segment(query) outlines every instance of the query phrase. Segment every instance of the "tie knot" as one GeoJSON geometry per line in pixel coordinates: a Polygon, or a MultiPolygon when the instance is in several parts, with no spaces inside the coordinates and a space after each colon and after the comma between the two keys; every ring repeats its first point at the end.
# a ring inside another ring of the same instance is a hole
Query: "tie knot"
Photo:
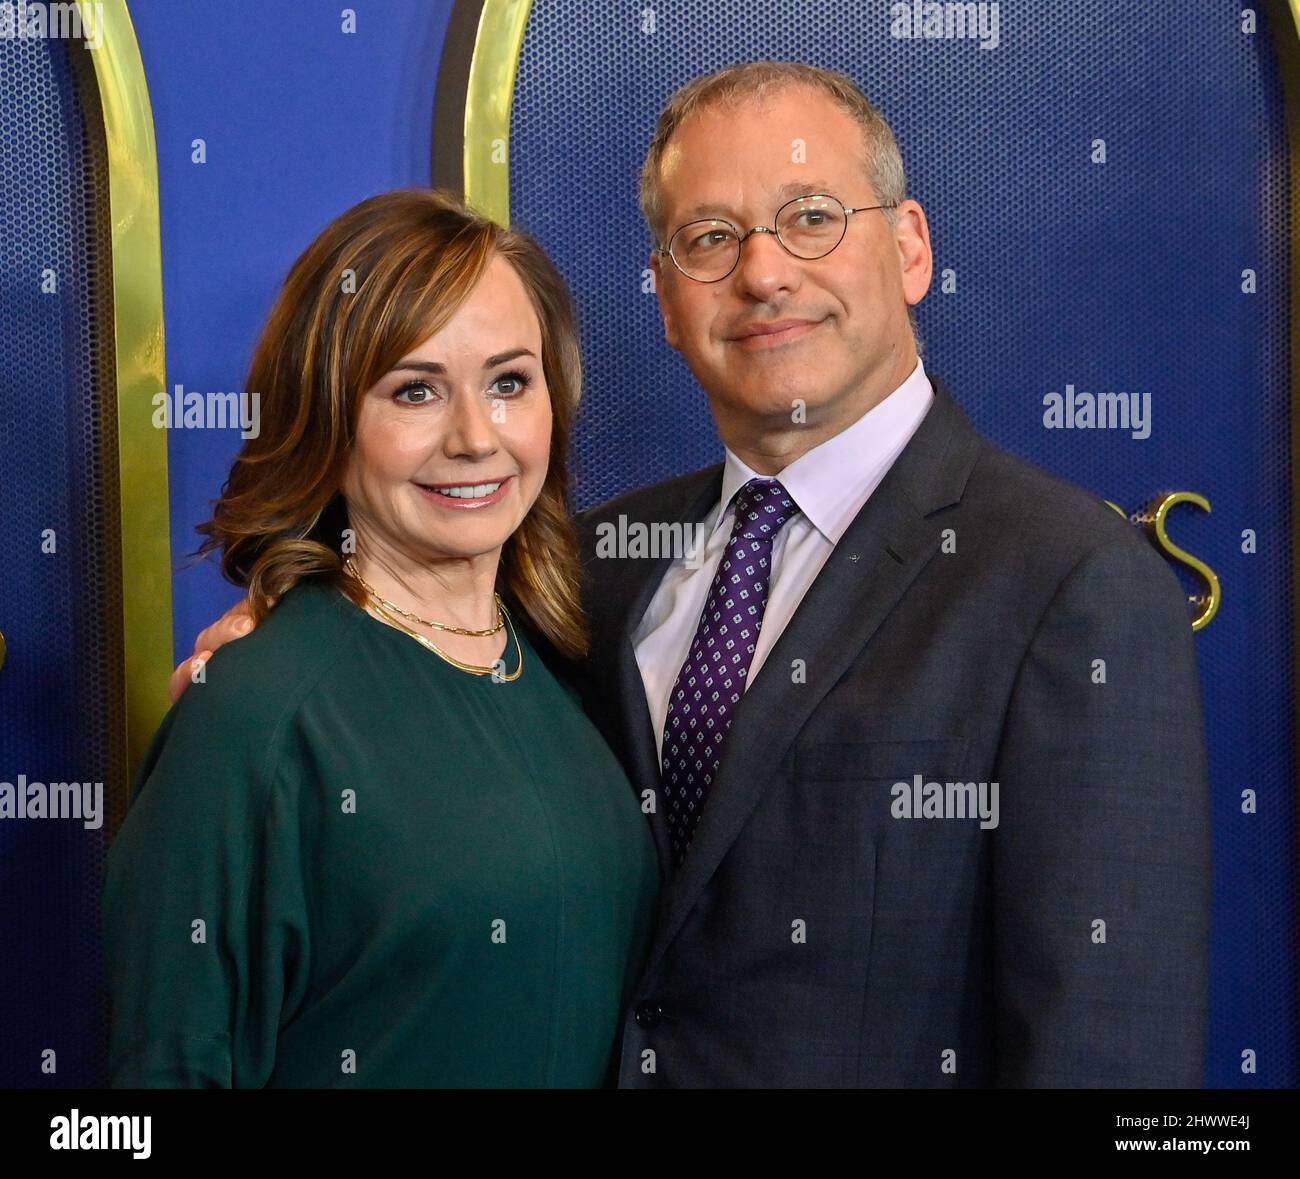
{"type": "Polygon", "coordinates": [[[773,540],[783,525],[800,510],[779,481],[755,478],[746,483],[736,494],[734,499],[735,511],[732,536],[756,540],[773,540]]]}

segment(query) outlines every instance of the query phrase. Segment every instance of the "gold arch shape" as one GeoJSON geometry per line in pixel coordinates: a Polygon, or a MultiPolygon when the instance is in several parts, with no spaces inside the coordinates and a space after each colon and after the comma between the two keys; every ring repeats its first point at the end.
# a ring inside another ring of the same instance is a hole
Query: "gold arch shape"
{"type": "Polygon", "coordinates": [[[467,204],[506,227],[510,222],[509,191],[509,134],[517,68],[532,0],[483,0],[465,98],[463,163],[464,193],[467,204]]]}
{"type": "Polygon", "coordinates": [[[108,165],[116,387],[126,733],[127,770],[133,775],[168,707],[167,683],[172,666],[172,604],[166,431],[153,427],[154,397],[166,389],[158,168],[152,108],[138,42],[126,0],[76,0],[82,12],[93,6],[103,37],[91,53],[101,107],[108,165]]]}

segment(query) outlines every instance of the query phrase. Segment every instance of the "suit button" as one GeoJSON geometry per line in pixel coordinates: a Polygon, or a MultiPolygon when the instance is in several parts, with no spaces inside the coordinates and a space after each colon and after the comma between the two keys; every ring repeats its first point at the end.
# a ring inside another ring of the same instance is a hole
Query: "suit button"
{"type": "Polygon", "coordinates": [[[640,1027],[646,1029],[652,1029],[659,1026],[663,1014],[661,1006],[657,1003],[652,1001],[645,1001],[638,1004],[635,1013],[635,1020],[640,1027]]]}

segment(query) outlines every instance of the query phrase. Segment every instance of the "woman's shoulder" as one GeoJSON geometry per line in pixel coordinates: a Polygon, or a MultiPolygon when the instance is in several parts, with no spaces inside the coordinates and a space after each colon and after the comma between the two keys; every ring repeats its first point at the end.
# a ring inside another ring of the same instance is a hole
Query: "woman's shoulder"
{"type": "Polygon", "coordinates": [[[287,661],[296,665],[317,663],[329,654],[333,640],[343,637],[355,623],[358,612],[337,588],[322,581],[312,580],[298,583],[283,595],[252,632],[221,647],[209,661],[210,665],[223,657],[233,667],[261,667],[270,662],[287,661]]]}
{"type": "Polygon", "coordinates": [[[136,776],[132,799],[155,770],[188,783],[187,795],[201,793],[201,784],[209,778],[227,783],[213,792],[219,796],[243,782],[255,793],[267,769],[282,762],[294,739],[291,720],[321,684],[333,681],[351,646],[347,635],[358,617],[364,617],[333,586],[303,582],[285,594],[271,612],[251,633],[218,649],[204,667],[201,680],[191,683],[160,724],[136,776]]]}
{"type": "Polygon", "coordinates": [[[194,713],[194,721],[237,725],[256,731],[273,727],[286,710],[295,709],[314,687],[333,673],[350,648],[350,634],[362,615],[330,584],[304,581],[289,590],[252,632],[219,648],[204,666],[201,679],[188,687],[176,708],[194,713]]]}

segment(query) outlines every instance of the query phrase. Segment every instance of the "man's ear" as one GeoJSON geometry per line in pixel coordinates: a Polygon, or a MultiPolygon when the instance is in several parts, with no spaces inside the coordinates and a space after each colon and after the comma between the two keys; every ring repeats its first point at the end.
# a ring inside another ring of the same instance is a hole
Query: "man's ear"
{"type": "Polygon", "coordinates": [[[672,282],[672,276],[668,276],[662,262],[663,255],[652,249],[650,256],[650,268],[654,277],[654,286],[663,324],[666,342],[675,350],[680,351],[680,337],[676,317],[669,301],[665,298],[664,285],[665,279],[672,282]]]}
{"type": "Polygon", "coordinates": [[[907,303],[914,306],[920,302],[928,291],[932,277],[933,261],[930,234],[927,218],[922,206],[914,200],[906,200],[898,206],[898,217],[895,236],[899,251],[903,291],[907,303]]]}

